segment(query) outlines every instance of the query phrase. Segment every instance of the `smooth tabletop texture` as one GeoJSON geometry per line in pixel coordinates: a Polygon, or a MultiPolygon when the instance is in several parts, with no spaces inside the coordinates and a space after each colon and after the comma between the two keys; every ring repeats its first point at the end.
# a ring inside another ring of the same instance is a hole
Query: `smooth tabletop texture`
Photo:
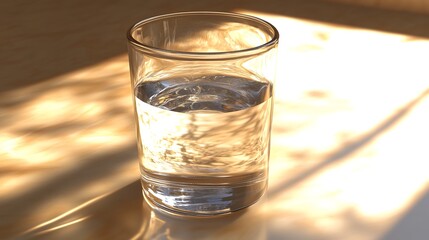
{"type": "Polygon", "coordinates": [[[429,62],[429,16],[310,0],[226,1],[208,1],[127,0],[123,1],[43,0],[35,2],[5,0],[0,5],[0,114],[0,239],[217,239],[366,240],[426,240],[429,235],[429,62]],[[250,14],[272,22],[280,31],[279,58],[275,94],[269,181],[269,188],[259,202],[245,210],[228,215],[209,218],[190,218],[170,216],[151,208],[142,198],[139,174],[125,33],[130,26],[139,20],[160,14],[190,10],[230,11],[250,14]]]}

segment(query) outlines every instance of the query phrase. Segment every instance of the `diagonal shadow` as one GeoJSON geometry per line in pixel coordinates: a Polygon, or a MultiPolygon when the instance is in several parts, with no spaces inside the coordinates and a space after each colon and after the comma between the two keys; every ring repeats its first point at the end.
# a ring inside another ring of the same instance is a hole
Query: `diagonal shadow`
{"type": "Polygon", "coordinates": [[[29,227],[28,218],[35,209],[54,198],[69,196],[71,194],[79,192],[81,188],[89,183],[111,176],[123,165],[133,161],[137,162],[137,155],[136,146],[132,145],[116,151],[102,153],[80,161],[84,163],[66,172],[48,179],[48,181],[18,196],[6,201],[0,201],[0,236],[13,234],[24,230],[29,227]]]}
{"type": "MultiPolygon", "coordinates": [[[[224,0],[215,2],[209,0],[189,1],[147,0],[149,1],[127,0],[119,2],[111,0],[107,1],[96,0],[90,2],[81,0],[70,1],[41,0],[34,4],[21,0],[7,0],[2,2],[1,22],[6,23],[0,32],[0,93],[48,80],[49,78],[100,62],[106,59],[126,52],[125,39],[125,31],[133,23],[144,18],[163,13],[203,9],[228,11],[244,9],[333,23],[412,35],[429,38],[429,16],[423,15],[388,11],[310,0],[303,1],[299,0],[237,1],[224,0]]],[[[93,158],[86,159],[86,163],[62,175],[54,177],[51,181],[11,200],[0,201],[0,236],[6,237],[31,227],[25,219],[32,210],[36,209],[53,197],[77,191],[85,184],[108,176],[124,163],[136,160],[135,147],[129,146],[119,151],[103,153],[93,158]]],[[[342,160],[376,138],[403,118],[429,91],[425,91],[423,94],[373,129],[342,148],[332,153],[319,164],[309,169],[292,179],[286,180],[280,186],[270,189],[269,193],[274,195],[301,182],[325,167],[342,160]]],[[[141,193],[134,184],[127,190],[141,193]]],[[[107,203],[113,209],[119,205],[107,203]]]]}
{"type": "Polygon", "coordinates": [[[135,181],[120,189],[107,195],[89,202],[82,204],[76,208],[61,215],[44,224],[34,227],[27,232],[14,235],[15,239],[19,240],[32,239],[130,239],[141,228],[148,224],[150,218],[148,210],[143,211],[141,188],[140,181],[135,181]]]}
{"type": "Polygon", "coordinates": [[[358,137],[354,140],[329,154],[328,156],[319,163],[300,173],[290,179],[286,179],[280,183],[276,186],[268,190],[269,196],[274,196],[298,184],[317,173],[323,169],[328,166],[346,159],[350,155],[354,153],[374,140],[379,137],[387,130],[392,127],[396,124],[408,114],[413,108],[415,106],[426,97],[429,95],[429,89],[426,89],[416,98],[401,108],[396,112],[385,120],[366,133],[365,133],[358,137]]]}
{"type": "Polygon", "coordinates": [[[95,198],[45,222],[12,236],[16,240],[39,239],[104,239],[108,240],[119,239],[208,239],[261,239],[265,234],[265,226],[261,214],[257,209],[264,204],[264,198],[248,209],[229,214],[206,218],[187,216],[177,216],[167,214],[151,207],[142,197],[140,181],[135,181],[109,194],[95,198]]]}

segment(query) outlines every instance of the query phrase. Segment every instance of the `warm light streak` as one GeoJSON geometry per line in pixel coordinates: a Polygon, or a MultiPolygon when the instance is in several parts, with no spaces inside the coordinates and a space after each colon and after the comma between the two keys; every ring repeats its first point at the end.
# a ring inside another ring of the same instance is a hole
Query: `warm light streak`
{"type": "Polygon", "coordinates": [[[35,233],[35,235],[40,235],[57,230],[63,228],[67,227],[74,224],[81,222],[88,218],[89,217],[84,217],[77,219],[73,221],[68,222],[57,226],[46,230],[44,230],[40,232],[35,233]]]}
{"type": "MultiPolygon", "coordinates": [[[[429,40],[397,34],[330,24],[264,13],[238,10],[266,19],[278,28],[281,36],[274,111],[268,196],[264,204],[254,211],[251,219],[263,220],[270,232],[293,232],[298,228],[306,239],[316,236],[325,239],[377,239],[408,211],[429,186],[427,142],[429,117],[429,97],[423,94],[429,87],[426,58],[429,54],[429,40]]],[[[94,65],[73,71],[25,88],[13,90],[0,96],[0,124],[0,202],[6,202],[46,185],[53,178],[91,163],[92,159],[87,157],[135,144],[135,138],[127,58],[125,54],[94,65]]],[[[83,209],[108,196],[112,190],[138,178],[137,158],[133,166],[125,164],[81,187],[73,186],[70,196],[55,196],[41,203],[28,219],[33,222],[23,234],[42,234],[58,230],[86,220],[93,216],[78,216],[83,209]],[[62,224],[69,217],[81,217],[62,224]],[[80,204],[91,196],[98,196],[80,204]]],[[[142,228],[136,231],[134,240],[152,230],[157,231],[167,224],[170,228],[162,234],[174,234],[178,228],[166,222],[151,222],[153,229],[142,228]]],[[[64,184],[74,185],[70,176],[64,184]]],[[[21,212],[15,216],[14,221],[25,214],[21,212]]],[[[162,221],[152,214],[153,221],[162,221]]]]}

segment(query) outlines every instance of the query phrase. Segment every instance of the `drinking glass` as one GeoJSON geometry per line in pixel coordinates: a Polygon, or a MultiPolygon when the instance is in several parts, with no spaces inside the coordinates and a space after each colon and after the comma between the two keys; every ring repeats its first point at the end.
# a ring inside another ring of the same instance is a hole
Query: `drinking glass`
{"type": "Polygon", "coordinates": [[[153,206],[173,214],[184,215],[214,215],[232,212],[252,205],[263,195],[267,186],[273,99],[273,83],[275,76],[277,50],[279,35],[275,27],[269,23],[256,17],[234,13],[212,12],[181,12],[153,17],[139,22],[132,26],[127,33],[130,68],[143,194],[147,202],[153,206]]]}

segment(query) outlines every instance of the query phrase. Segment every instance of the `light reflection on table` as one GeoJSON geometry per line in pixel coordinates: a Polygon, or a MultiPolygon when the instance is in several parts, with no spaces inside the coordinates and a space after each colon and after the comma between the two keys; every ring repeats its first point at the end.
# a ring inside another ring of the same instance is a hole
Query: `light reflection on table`
{"type": "Polygon", "coordinates": [[[33,85],[4,92],[0,97],[0,237],[26,239],[316,239],[404,239],[409,236],[423,240],[429,233],[424,224],[429,221],[428,160],[429,85],[425,56],[429,56],[429,41],[425,38],[336,25],[234,8],[233,10],[252,14],[268,20],[279,28],[281,37],[270,167],[270,184],[266,195],[255,205],[246,210],[229,215],[210,219],[193,219],[168,216],[150,208],[142,199],[137,162],[127,59],[125,53],[92,65],[62,74],[33,85]]]}
{"type": "Polygon", "coordinates": [[[266,230],[263,207],[266,201],[264,196],[259,202],[247,209],[229,214],[213,217],[183,217],[170,215],[149,206],[142,197],[140,182],[136,181],[114,192],[88,201],[64,213],[57,217],[32,228],[20,235],[20,239],[91,239],[96,238],[101,239],[201,239],[266,239],[266,230]]]}

